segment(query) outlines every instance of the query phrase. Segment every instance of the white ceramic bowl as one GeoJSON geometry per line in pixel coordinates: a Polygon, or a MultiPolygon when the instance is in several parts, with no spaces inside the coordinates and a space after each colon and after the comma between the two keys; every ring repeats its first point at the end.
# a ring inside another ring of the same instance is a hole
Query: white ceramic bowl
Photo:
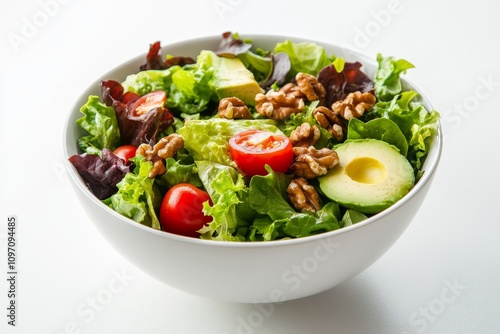
{"type": "MultiPolygon", "coordinates": [[[[424,166],[424,175],[404,198],[388,209],[360,223],[335,231],[298,239],[266,242],[242,243],[211,241],[185,237],[159,231],[139,224],[115,212],[103,204],[91,193],[67,158],[77,153],[76,139],[83,134],[81,129],[75,125],[75,120],[81,116],[79,110],[91,94],[99,95],[99,82],[107,78],[122,82],[127,75],[138,71],[140,65],[145,62],[146,49],[143,54],[112,70],[95,81],[81,96],[70,112],[65,126],[63,148],[70,180],[81,203],[90,219],[106,240],[126,259],[142,271],[172,287],[194,295],[225,301],[248,303],[276,302],[301,298],[325,291],[361,273],[383,255],[405,231],[419,209],[431,185],[441,155],[442,145],[441,128],[435,139],[424,166]]],[[[215,49],[220,41],[220,36],[196,39],[164,46],[162,54],[167,54],[196,57],[201,49],[215,49]]],[[[341,57],[348,61],[359,61],[363,63],[363,71],[372,77],[376,69],[376,62],[358,53],[335,45],[315,42],[325,47],[328,53],[341,57]]],[[[295,42],[300,42],[305,40],[285,36],[241,35],[253,39],[256,45],[264,49],[272,49],[276,43],[289,39],[295,42]]],[[[420,93],[419,89],[403,78],[404,86],[420,93]]],[[[433,110],[429,102],[422,94],[422,101],[428,110],[433,110]]]]}

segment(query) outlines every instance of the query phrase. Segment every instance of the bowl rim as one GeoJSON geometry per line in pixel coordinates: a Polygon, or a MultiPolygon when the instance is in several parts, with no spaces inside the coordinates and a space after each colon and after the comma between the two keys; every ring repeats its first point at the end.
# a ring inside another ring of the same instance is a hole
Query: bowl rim
{"type": "MultiPolygon", "coordinates": [[[[122,215],[107,206],[94,195],[84,183],[75,168],[68,160],[70,156],[67,145],[70,122],[74,113],[81,108],[79,101],[75,101],[65,119],[62,137],[62,154],[67,173],[75,186],[89,199],[99,207],[121,221],[147,233],[151,233],[156,236],[179,242],[191,243],[200,246],[239,248],[254,248],[285,247],[297,244],[316,242],[322,239],[326,239],[350,232],[372,224],[395,211],[415,196],[431,179],[437,168],[441,158],[443,149],[443,137],[441,120],[438,120],[438,130],[433,140],[431,150],[424,163],[425,169],[423,174],[407,194],[388,208],[356,224],[330,231],[304,237],[266,241],[257,241],[253,242],[247,241],[231,241],[209,240],[183,236],[145,226],[122,215]]],[[[297,42],[311,42],[319,45],[342,49],[362,60],[362,64],[368,63],[375,64],[375,60],[362,53],[347,46],[343,45],[296,36],[246,33],[237,33],[241,36],[254,40],[262,38],[284,41],[288,39],[297,42]]],[[[184,44],[190,45],[197,43],[220,40],[221,35],[208,35],[172,42],[161,46],[162,51],[170,47],[180,47],[184,44]]],[[[77,95],[79,100],[84,97],[84,93],[91,89],[94,85],[119,69],[130,65],[144,59],[145,53],[127,60],[101,75],[101,79],[96,80],[82,93],[77,95]]],[[[405,75],[401,75],[403,81],[417,90],[420,99],[424,101],[427,109],[433,110],[432,104],[422,91],[409,80],[405,75]]]]}

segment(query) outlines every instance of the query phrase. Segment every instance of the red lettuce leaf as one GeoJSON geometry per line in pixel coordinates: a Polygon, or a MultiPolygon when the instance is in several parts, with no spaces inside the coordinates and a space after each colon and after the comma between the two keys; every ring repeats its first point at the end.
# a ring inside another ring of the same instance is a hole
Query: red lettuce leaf
{"type": "Polygon", "coordinates": [[[222,39],[220,43],[215,52],[219,56],[229,58],[233,58],[248,51],[252,46],[252,44],[246,42],[240,39],[235,38],[231,32],[226,32],[222,34],[222,39]]]}
{"type": "Polygon", "coordinates": [[[278,86],[282,86],[285,83],[287,75],[291,68],[291,63],[290,58],[288,54],[284,52],[279,52],[271,56],[273,67],[270,76],[263,82],[259,84],[263,89],[267,89],[271,87],[275,82],[278,86]]]}
{"type": "Polygon", "coordinates": [[[339,74],[333,65],[325,66],[318,74],[318,81],[325,87],[326,91],[325,105],[329,107],[336,101],[344,99],[349,93],[357,91],[374,93],[374,86],[372,81],[365,73],[360,70],[362,64],[358,62],[353,63],[345,63],[344,69],[339,74]]]}
{"type": "Polygon", "coordinates": [[[101,82],[101,90],[103,98],[103,102],[109,106],[112,106],[115,110],[120,131],[121,145],[127,144],[137,146],[143,143],[154,145],[158,139],[158,135],[167,129],[174,121],[173,116],[168,109],[161,107],[153,108],[147,112],[140,115],[134,114],[135,103],[141,96],[130,92],[123,93],[123,88],[120,83],[112,80],[106,80],[101,82]]]}
{"type": "Polygon", "coordinates": [[[130,162],[126,162],[122,159],[116,156],[111,150],[104,148],[101,152],[101,158],[97,155],[84,153],[80,155],[75,154],[68,159],[73,164],[85,183],[94,195],[101,200],[108,198],[118,191],[116,184],[121,181],[124,176],[133,170],[133,164],[130,162]]]}
{"type": "Polygon", "coordinates": [[[146,57],[146,63],[140,66],[140,71],[149,70],[161,70],[166,69],[175,65],[183,66],[187,64],[191,64],[196,63],[194,59],[190,57],[186,57],[180,56],[170,57],[164,60],[162,59],[160,42],[158,41],[150,45],[149,51],[146,57]]]}

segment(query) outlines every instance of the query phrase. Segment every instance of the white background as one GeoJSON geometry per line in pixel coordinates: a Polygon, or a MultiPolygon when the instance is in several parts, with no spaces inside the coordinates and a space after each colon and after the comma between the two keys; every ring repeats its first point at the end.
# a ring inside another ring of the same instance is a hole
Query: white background
{"type": "Polygon", "coordinates": [[[0,227],[0,332],[7,333],[500,333],[500,175],[499,135],[500,131],[499,5],[487,0],[442,2],[394,0],[367,1],[254,1],[246,0],[164,1],[31,0],[6,2],[1,11],[0,96],[1,170],[0,227]],[[232,304],[203,299],[174,290],[138,271],[112,249],[98,233],[79,205],[62,167],[62,127],[74,101],[88,85],[113,67],[137,55],[146,54],[149,44],[159,39],[163,44],[208,35],[218,35],[227,30],[235,32],[290,35],[338,44],[357,49],[374,58],[378,52],[409,60],[416,65],[406,76],[423,90],[441,115],[445,136],[443,157],[433,185],[420,211],[404,235],[377,263],[355,278],[327,292],[300,300],[260,308],[256,305],[232,304]],[[7,325],[6,238],[7,216],[18,215],[18,287],[16,328],[7,325]]]}

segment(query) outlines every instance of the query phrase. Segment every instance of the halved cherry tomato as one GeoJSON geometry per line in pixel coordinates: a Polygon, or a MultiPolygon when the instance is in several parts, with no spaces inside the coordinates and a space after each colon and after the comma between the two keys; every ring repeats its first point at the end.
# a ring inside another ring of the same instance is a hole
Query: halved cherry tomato
{"type": "Polygon", "coordinates": [[[277,135],[266,131],[258,130],[246,130],[230,138],[229,143],[229,148],[232,158],[236,163],[239,169],[249,176],[260,175],[268,175],[264,165],[269,165],[273,171],[284,173],[287,171],[292,162],[294,157],[292,144],[288,137],[281,135],[277,135]]]}
{"type": "Polygon", "coordinates": [[[166,100],[166,96],[165,92],[161,90],[157,90],[146,94],[141,97],[134,102],[131,107],[132,112],[135,116],[139,116],[146,113],[155,108],[159,107],[163,107],[166,100]]]}
{"type": "Polygon", "coordinates": [[[180,183],[169,189],[165,195],[160,206],[159,219],[163,230],[169,232],[190,237],[199,237],[200,233],[196,232],[213,219],[211,216],[205,216],[202,210],[204,202],[208,201],[212,206],[212,202],[207,192],[187,183],[180,183]]]}
{"type": "Polygon", "coordinates": [[[117,148],[113,151],[114,154],[125,161],[126,162],[131,158],[133,158],[136,154],[137,147],[133,145],[124,145],[117,148]]]}

